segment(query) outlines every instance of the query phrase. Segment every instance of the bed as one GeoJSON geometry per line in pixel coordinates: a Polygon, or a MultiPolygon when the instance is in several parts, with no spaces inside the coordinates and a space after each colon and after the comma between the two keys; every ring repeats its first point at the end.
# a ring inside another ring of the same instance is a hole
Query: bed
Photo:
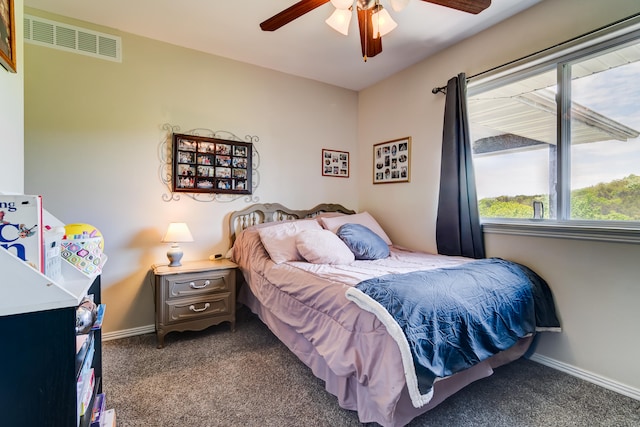
{"type": "Polygon", "coordinates": [[[524,266],[498,259],[478,260],[417,252],[394,245],[374,218],[366,212],[357,213],[338,204],[322,204],[308,210],[293,210],[274,203],[253,205],[230,215],[231,259],[237,263],[244,279],[239,291],[239,301],[256,314],[285,345],[325,383],[325,389],[337,397],[339,406],[357,412],[361,423],[375,422],[386,427],[402,426],[474,381],[491,375],[495,368],[522,357],[531,345],[535,333],[543,330],[558,331],[559,327],[550,290],[541,278],[524,266]],[[424,289],[447,289],[444,302],[423,309],[423,301],[440,301],[441,296],[421,295],[414,290],[414,285],[424,289]],[[460,308],[449,308],[454,303],[446,299],[452,288],[470,290],[460,308]],[[491,314],[494,309],[482,306],[484,299],[499,300],[509,313],[491,314]],[[480,296],[478,289],[488,287],[483,280],[495,278],[500,290],[489,289],[490,297],[480,296]],[[480,328],[472,344],[466,342],[472,328],[480,328]],[[476,312],[490,320],[471,321],[476,312]],[[436,335],[426,335],[428,329],[434,329],[436,335]],[[408,305],[394,311],[400,303],[408,305]]]}

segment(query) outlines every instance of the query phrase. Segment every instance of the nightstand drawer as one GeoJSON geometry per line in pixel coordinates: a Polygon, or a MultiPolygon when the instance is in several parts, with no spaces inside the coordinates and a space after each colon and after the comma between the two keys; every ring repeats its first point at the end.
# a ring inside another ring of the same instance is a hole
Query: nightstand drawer
{"type": "Polygon", "coordinates": [[[206,298],[182,299],[166,302],[166,306],[164,324],[170,324],[179,322],[195,320],[201,318],[208,318],[218,315],[225,315],[231,313],[231,295],[228,293],[222,293],[206,298]]]}
{"type": "Polygon", "coordinates": [[[230,290],[232,285],[231,280],[232,272],[228,270],[217,271],[195,274],[175,275],[177,276],[167,278],[167,291],[166,300],[170,300],[174,298],[178,298],[211,294],[230,290]]]}

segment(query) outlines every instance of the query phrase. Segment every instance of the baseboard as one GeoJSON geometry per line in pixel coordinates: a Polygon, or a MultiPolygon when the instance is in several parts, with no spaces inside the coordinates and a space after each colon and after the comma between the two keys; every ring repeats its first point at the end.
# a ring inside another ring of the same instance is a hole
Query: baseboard
{"type": "Polygon", "coordinates": [[[529,358],[530,360],[558,370],[613,391],[640,401],[640,389],[634,388],[629,386],[598,375],[593,373],[576,367],[536,353],[534,353],[529,358]]]}
{"type": "Polygon", "coordinates": [[[155,324],[140,327],[123,330],[105,333],[102,334],[102,340],[105,341],[113,340],[123,338],[151,333],[155,333],[155,324]]]}

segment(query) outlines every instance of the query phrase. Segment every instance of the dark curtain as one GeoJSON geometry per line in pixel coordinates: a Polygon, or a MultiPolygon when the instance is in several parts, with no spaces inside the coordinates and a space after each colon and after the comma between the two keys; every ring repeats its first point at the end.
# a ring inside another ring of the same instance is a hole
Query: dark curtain
{"type": "Polygon", "coordinates": [[[479,218],[474,173],[473,169],[466,96],[466,75],[462,73],[448,81],[446,91],[439,200],[436,228],[436,238],[438,253],[446,255],[462,256],[476,258],[485,258],[483,238],[479,218]]]}

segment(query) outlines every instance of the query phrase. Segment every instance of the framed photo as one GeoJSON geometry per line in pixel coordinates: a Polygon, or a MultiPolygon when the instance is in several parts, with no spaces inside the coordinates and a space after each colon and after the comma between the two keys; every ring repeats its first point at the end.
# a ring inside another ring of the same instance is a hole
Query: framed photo
{"type": "Polygon", "coordinates": [[[221,139],[183,134],[173,134],[172,166],[173,170],[172,179],[173,192],[252,194],[252,144],[248,143],[221,139]]]}
{"type": "Polygon", "coordinates": [[[349,178],[349,152],[325,149],[322,149],[322,176],[329,176],[349,178]]]}
{"type": "Polygon", "coordinates": [[[15,73],[16,71],[16,57],[15,34],[15,23],[14,0],[0,0],[0,64],[9,71],[15,73]]]}
{"type": "Polygon", "coordinates": [[[410,178],[410,165],[411,137],[402,138],[373,145],[373,184],[403,182],[409,182],[410,178]]]}

